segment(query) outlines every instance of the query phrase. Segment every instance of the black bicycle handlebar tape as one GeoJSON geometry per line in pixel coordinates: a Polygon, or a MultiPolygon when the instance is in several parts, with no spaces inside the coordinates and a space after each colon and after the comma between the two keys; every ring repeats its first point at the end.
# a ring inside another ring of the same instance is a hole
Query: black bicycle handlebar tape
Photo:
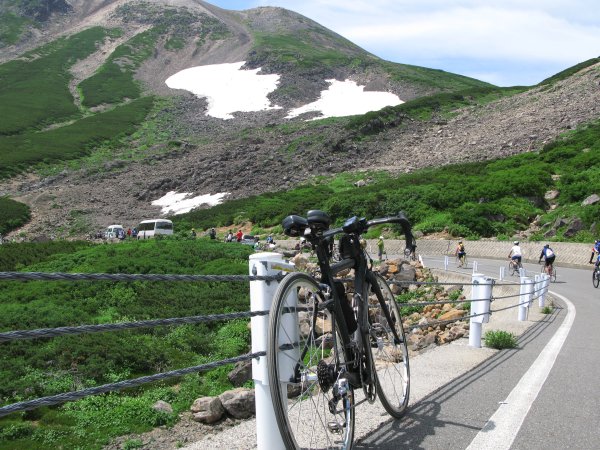
{"type": "Polygon", "coordinates": [[[406,247],[412,249],[416,246],[416,242],[414,237],[412,233],[412,228],[410,223],[406,217],[403,212],[399,212],[397,216],[393,216],[385,218],[378,219],[374,219],[367,222],[367,227],[388,223],[396,223],[401,225],[404,235],[405,235],[406,247]]]}

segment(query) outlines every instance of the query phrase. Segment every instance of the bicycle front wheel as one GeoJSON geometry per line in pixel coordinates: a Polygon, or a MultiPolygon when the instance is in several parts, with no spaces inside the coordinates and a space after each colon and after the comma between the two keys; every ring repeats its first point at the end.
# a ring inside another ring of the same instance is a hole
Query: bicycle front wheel
{"type": "Polygon", "coordinates": [[[593,286],[597,289],[600,284],[600,269],[596,268],[593,272],[593,286]]]}
{"type": "Polygon", "coordinates": [[[323,300],[320,286],[313,277],[302,273],[294,273],[285,277],[276,292],[270,313],[267,357],[271,394],[277,423],[286,449],[348,449],[352,447],[354,432],[354,391],[348,380],[344,378],[347,360],[342,339],[336,317],[327,310],[319,308],[323,300]]]}
{"type": "Polygon", "coordinates": [[[408,349],[401,315],[395,298],[384,278],[378,274],[373,274],[378,286],[372,286],[369,298],[369,336],[376,373],[377,390],[380,401],[388,413],[395,418],[401,418],[404,414],[408,405],[410,388],[410,373],[408,349]]]}

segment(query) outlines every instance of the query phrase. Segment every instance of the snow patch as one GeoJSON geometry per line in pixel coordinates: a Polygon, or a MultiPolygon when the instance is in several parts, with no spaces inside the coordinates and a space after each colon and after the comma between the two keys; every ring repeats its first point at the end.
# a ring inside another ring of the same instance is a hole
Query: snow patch
{"type": "Polygon", "coordinates": [[[240,70],[246,61],[240,62],[201,66],[185,69],[169,77],[165,82],[169,88],[186,90],[200,97],[207,97],[208,107],[207,115],[223,119],[233,119],[232,113],[237,111],[250,112],[282,108],[278,106],[272,106],[267,96],[277,88],[280,76],[276,74],[259,75],[260,68],[252,70],[240,70]]]}
{"type": "Polygon", "coordinates": [[[293,118],[308,112],[321,112],[322,115],[313,119],[314,120],[329,117],[339,117],[362,114],[372,111],[379,110],[387,106],[395,106],[404,102],[399,97],[392,93],[386,92],[364,91],[364,86],[360,86],[355,82],[350,80],[340,81],[333,79],[329,79],[330,87],[326,90],[321,92],[319,100],[295,109],[289,112],[286,118],[293,118]]]}
{"type": "Polygon", "coordinates": [[[208,194],[191,197],[193,193],[178,193],[174,191],[171,191],[162,197],[156,200],[151,202],[152,205],[161,206],[161,212],[164,214],[170,213],[176,215],[186,213],[199,206],[205,204],[212,206],[216,205],[222,202],[223,198],[230,193],[226,193],[208,194]]]}

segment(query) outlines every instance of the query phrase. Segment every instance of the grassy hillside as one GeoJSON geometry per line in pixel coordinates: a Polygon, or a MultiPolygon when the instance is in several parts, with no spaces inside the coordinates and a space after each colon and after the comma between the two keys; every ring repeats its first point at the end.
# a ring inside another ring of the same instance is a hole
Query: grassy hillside
{"type": "Polygon", "coordinates": [[[99,27],[94,27],[67,38],[63,38],[25,54],[23,59],[15,60],[0,65],[0,114],[3,119],[0,124],[0,135],[11,135],[32,129],[36,130],[52,124],[80,117],[81,113],[74,103],[73,98],[68,88],[72,76],[69,71],[70,67],[96,50],[96,47],[110,32],[99,27]]]}
{"type": "MultiPolygon", "coordinates": [[[[229,201],[206,210],[197,210],[176,218],[190,227],[205,228],[213,226],[229,226],[248,220],[256,224],[257,230],[278,226],[282,218],[289,214],[305,214],[308,209],[318,208],[329,212],[338,223],[351,216],[358,215],[372,218],[405,211],[416,229],[428,233],[446,230],[455,236],[482,237],[497,236],[507,238],[520,230],[527,229],[531,221],[540,214],[542,224],[550,224],[558,218],[580,218],[585,228],[570,239],[586,242],[593,238],[590,229],[600,216],[600,205],[581,206],[581,201],[591,194],[600,192],[600,181],[596,175],[600,169],[600,121],[569,133],[547,146],[540,153],[529,153],[491,162],[455,165],[424,170],[394,178],[381,174],[354,174],[340,175],[332,179],[316,180],[312,184],[290,191],[266,194],[244,199],[229,201]],[[544,193],[554,188],[560,192],[556,208],[548,212],[549,205],[544,199],[544,193]],[[368,186],[356,188],[352,183],[360,178],[370,177],[372,181],[368,186]]],[[[559,229],[555,239],[564,239],[565,225],[559,229]]],[[[545,228],[532,237],[541,240],[545,228]]]]}
{"type": "MultiPolygon", "coordinates": [[[[247,352],[248,336],[247,320],[224,323],[177,326],[41,340],[19,341],[0,346],[0,359],[12,362],[0,368],[0,400],[2,404],[199,364],[247,352]]],[[[82,282],[1,282],[0,287],[0,331],[130,321],[166,317],[177,317],[249,310],[248,283],[82,282]]],[[[225,376],[231,368],[222,368],[203,376],[192,375],[166,383],[160,383],[119,394],[103,395],[60,407],[41,409],[0,419],[0,449],[45,449],[54,445],[67,449],[81,448],[92,449],[100,448],[113,436],[147,430],[155,426],[174,423],[177,413],[187,409],[194,399],[203,395],[215,395],[231,386],[225,376]],[[159,398],[174,405],[175,414],[161,414],[150,408],[159,398]]],[[[202,240],[165,239],[108,245],[61,242],[42,244],[14,244],[0,246],[0,270],[54,271],[126,273],[246,274],[250,247],[202,240]]]]}
{"type": "Polygon", "coordinates": [[[25,224],[30,218],[30,208],[26,205],[6,197],[0,197],[0,211],[2,211],[2,215],[0,217],[0,235],[5,234],[25,224]]]}

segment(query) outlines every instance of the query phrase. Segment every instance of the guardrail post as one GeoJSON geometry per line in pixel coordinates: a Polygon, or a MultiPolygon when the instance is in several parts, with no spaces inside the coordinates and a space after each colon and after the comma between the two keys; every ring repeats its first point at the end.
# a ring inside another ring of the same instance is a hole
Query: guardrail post
{"type": "Polygon", "coordinates": [[[475,275],[476,274],[478,269],[478,265],[477,261],[474,261],[473,264],[473,275],[475,275]]]}
{"type": "Polygon", "coordinates": [[[533,283],[531,278],[527,277],[521,277],[520,280],[521,284],[520,285],[519,307],[518,318],[519,321],[523,321],[527,320],[529,307],[531,300],[533,288],[533,283]]]}
{"type": "Polygon", "coordinates": [[[524,267],[520,267],[522,268],[519,268],[519,276],[521,277],[525,277],[526,275],[526,269],[524,267]]]}
{"type": "Polygon", "coordinates": [[[545,297],[548,290],[550,279],[550,277],[546,274],[541,274],[540,277],[540,290],[538,298],[538,303],[539,307],[543,308],[545,305],[545,297]]]}
{"type": "MultiPolygon", "coordinates": [[[[257,438],[257,449],[262,450],[273,448],[285,448],[277,425],[272,403],[268,377],[267,358],[264,356],[257,359],[252,360],[252,372],[255,389],[256,428],[257,438]]],[[[272,300],[279,283],[275,281],[255,281],[250,281],[250,293],[251,311],[261,311],[270,310],[272,300]]],[[[255,253],[249,257],[249,267],[250,275],[271,276],[279,274],[282,269],[274,269],[272,263],[286,265],[281,254],[273,253],[255,253]]],[[[266,351],[267,347],[269,315],[255,316],[251,318],[251,336],[252,352],[266,351]]]]}
{"type": "Polygon", "coordinates": [[[474,273],[472,276],[472,289],[470,314],[478,316],[470,318],[469,341],[469,346],[479,348],[481,347],[482,324],[489,322],[489,316],[492,293],[492,278],[486,277],[480,273],[474,273]]]}
{"type": "Polygon", "coordinates": [[[504,266],[500,266],[499,275],[499,279],[500,281],[504,280],[505,276],[505,268],[504,266]]]}
{"type": "Polygon", "coordinates": [[[448,269],[449,262],[449,258],[446,254],[444,257],[444,270],[447,271],[448,269]]]}

